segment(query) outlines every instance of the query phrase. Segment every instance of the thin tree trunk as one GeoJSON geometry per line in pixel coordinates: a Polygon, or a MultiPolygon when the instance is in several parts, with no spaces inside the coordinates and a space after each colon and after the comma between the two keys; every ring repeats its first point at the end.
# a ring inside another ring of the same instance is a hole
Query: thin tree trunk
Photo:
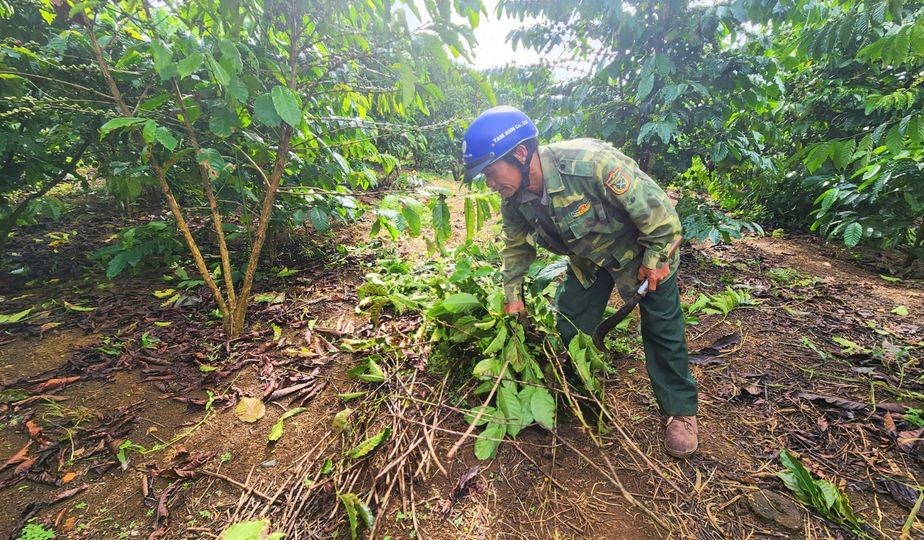
{"type": "MultiPolygon", "coordinates": [[[[277,154],[273,169],[269,176],[257,228],[240,293],[240,300],[235,307],[232,320],[232,332],[242,333],[246,317],[246,312],[255,272],[257,267],[272,213],[275,200],[284,170],[288,160],[289,145],[292,134],[292,129],[288,124],[284,124],[277,149],[277,154]]],[[[288,82],[289,91],[295,92],[297,79],[298,37],[296,30],[299,18],[293,13],[290,18],[290,41],[289,60],[290,74],[288,82]]]]}
{"type": "MultiPolygon", "coordinates": [[[[137,143],[145,150],[147,160],[154,172],[169,207],[192,255],[199,274],[212,292],[223,318],[226,333],[231,331],[231,313],[219,288],[209,272],[203,256],[183,216],[179,206],[166,179],[166,170],[157,160],[151,145],[145,142],[137,130],[133,130],[133,134],[137,143]]],[[[85,20],[84,25],[87,31],[93,51],[101,71],[112,93],[112,97],[121,114],[126,117],[133,117],[132,111],[127,105],[109,69],[108,64],[103,55],[103,51],[89,22],[85,20]]]]}
{"type": "Polygon", "coordinates": [[[189,118],[178,83],[175,78],[172,80],[187,133],[190,139],[190,143],[195,152],[203,188],[207,198],[217,238],[229,307],[233,313],[236,303],[236,299],[229,253],[222,226],[222,220],[219,212],[216,198],[211,185],[211,177],[208,166],[202,162],[199,153],[201,149],[195,132],[189,118]]]}

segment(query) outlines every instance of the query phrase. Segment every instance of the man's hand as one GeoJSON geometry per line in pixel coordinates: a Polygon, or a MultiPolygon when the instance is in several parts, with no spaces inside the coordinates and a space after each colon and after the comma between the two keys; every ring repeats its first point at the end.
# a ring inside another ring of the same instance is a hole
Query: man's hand
{"type": "Polygon", "coordinates": [[[526,313],[525,303],[521,300],[516,300],[516,301],[505,304],[504,310],[507,315],[526,313]]]}
{"type": "Polygon", "coordinates": [[[638,280],[641,282],[648,278],[649,284],[649,291],[656,291],[658,283],[667,277],[670,271],[670,266],[666,264],[658,268],[654,269],[641,265],[638,272],[638,280]]]}

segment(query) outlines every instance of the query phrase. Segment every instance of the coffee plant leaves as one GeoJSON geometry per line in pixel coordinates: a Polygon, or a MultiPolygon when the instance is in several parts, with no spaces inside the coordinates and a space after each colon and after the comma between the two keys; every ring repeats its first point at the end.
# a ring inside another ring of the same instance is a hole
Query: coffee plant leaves
{"type": "Polygon", "coordinates": [[[536,422],[544,428],[550,430],[555,427],[556,419],[556,403],[554,398],[550,392],[545,388],[541,387],[536,387],[530,398],[530,409],[536,422]]]}
{"type": "Polygon", "coordinates": [[[294,128],[296,128],[301,124],[302,118],[301,108],[298,98],[290,89],[283,86],[277,85],[272,89],[271,94],[272,101],[275,111],[282,120],[294,128]]]}
{"type": "Polygon", "coordinates": [[[514,384],[501,384],[497,391],[497,408],[503,415],[507,423],[507,432],[512,438],[517,435],[524,425],[523,411],[514,384]]]}
{"type": "Polygon", "coordinates": [[[476,458],[480,460],[487,460],[493,458],[500,443],[507,432],[507,427],[502,423],[490,422],[484,430],[479,435],[475,442],[474,448],[476,458]]]}

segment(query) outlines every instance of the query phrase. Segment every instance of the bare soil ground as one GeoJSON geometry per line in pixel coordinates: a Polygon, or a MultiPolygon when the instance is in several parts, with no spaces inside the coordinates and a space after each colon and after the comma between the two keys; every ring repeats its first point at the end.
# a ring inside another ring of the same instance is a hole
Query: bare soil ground
{"type": "MultiPolygon", "coordinates": [[[[373,538],[835,538],[851,534],[797,505],[776,475],[782,447],[797,453],[816,476],[832,480],[845,491],[873,537],[898,538],[923,480],[924,433],[907,407],[923,409],[924,289],[920,280],[886,281],[883,262],[864,263],[812,236],[743,239],[729,246],[691,246],[682,251],[681,290],[686,302],[730,288],[748,292],[753,302],[723,315],[702,315],[687,329],[694,370],[700,385],[701,453],[686,462],[670,459],[661,449],[661,426],[634,329],[619,338],[635,352],[618,361],[606,393],[619,428],[606,435],[602,451],[571,422],[558,427],[557,438],[538,428],[528,428],[513,442],[504,443],[493,462],[477,462],[468,442],[452,460],[445,456],[467,426],[459,412],[464,389],[427,373],[414,318],[389,317],[376,328],[357,309],[356,289],[384,246],[367,240],[368,223],[320,238],[283,243],[266,268],[299,270],[283,279],[268,271],[257,292],[275,294],[276,301],[254,304],[249,335],[233,342],[224,341],[204,291],[192,291],[187,306],[166,305],[152,293],[170,286],[156,271],[118,279],[110,287],[84,256],[130,220],[112,217],[104,227],[91,226],[84,212],[72,212],[61,221],[22,231],[10,248],[32,271],[0,278],[4,314],[34,308],[24,323],[0,327],[0,531],[14,539],[28,518],[55,529],[59,538],[217,538],[230,522],[264,517],[292,538],[350,537],[348,521],[338,494],[357,493],[377,514],[373,538]],[[357,382],[345,373],[365,358],[363,351],[349,352],[342,345],[352,338],[375,339],[406,351],[407,365],[384,365],[388,380],[377,386],[357,382]],[[795,522],[758,516],[756,497],[776,493],[793,508],[795,522]],[[367,459],[344,459],[344,453],[389,426],[392,438],[367,459]],[[260,397],[267,404],[265,416],[254,424],[240,421],[233,410],[242,397],[260,397]],[[613,477],[670,526],[663,529],[619,495],[613,477]],[[284,410],[306,409],[285,420],[282,438],[271,444],[266,438],[284,410]],[[331,419],[346,407],[355,409],[345,430],[337,432],[331,419]],[[55,247],[49,233],[73,231],[55,247]],[[344,393],[367,391],[366,397],[346,402],[344,393]]],[[[427,258],[422,242],[403,242],[393,248],[416,261],[427,258]]],[[[453,226],[463,230],[458,198],[452,196],[453,226]]],[[[106,201],[89,197],[83,208],[104,213],[106,201]]],[[[908,537],[924,537],[922,526],[914,520],[908,537]]]]}

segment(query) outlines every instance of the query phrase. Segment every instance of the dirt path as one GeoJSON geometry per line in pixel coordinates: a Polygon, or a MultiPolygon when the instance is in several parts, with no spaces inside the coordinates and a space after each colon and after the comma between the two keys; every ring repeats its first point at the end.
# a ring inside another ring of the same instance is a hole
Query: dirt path
{"type": "MultiPolygon", "coordinates": [[[[621,362],[607,386],[608,400],[631,444],[615,432],[608,433],[606,455],[628,490],[671,522],[673,534],[662,531],[620,497],[606,477],[538,428],[529,428],[488,462],[476,461],[468,444],[451,460],[444,458],[465,427],[449,387],[421,371],[383,365],[392,378],[378,387],[358,383],[346,373],[366,356],[334,345],[348,339],[411,343],[415,320],[390,319],[377,330],[356,309],[356,291],[375,256],[351,231],[334,241],[351,246],[343,259],[329,258],[306,264],[292,246],[278,265],[301,270],[294,278],[261,281],[261,292],[285,293],[284,301],[255,306],[251,336],[229,346],[216,339],[205,304],[165,309],[152,292],[166,287],[157,274],[117,281],[114,289],[98,290],[72,276],[82,248],[51,256],[67,275],[71,304],[96,306],[94,312],[76,312],[53,304],[48,316],[61,325],[40,332],[39,323],[7,329],[0,341],[0,381],[48,398],[23,404],[24,395],[7,394],[0,407],[5,422],[0,438],[0,462],[13,458],[0,477],[0,531],[12,531],[30,511],[61,538],[130,538],[162,531],[162,538],[210,538],[229,522],[268,514],[274,523],[300,523],[296,538],[323,538],[348,522],[338,494],[371,492],[378,537],[409,538],[734,538],[752,535],[816,538],[834,534],[830,525],[801,511],[797,530],[756,518],[748,501],[761,491],[789,495],[775,475],[782,447],[798,452],[814,474],[841,483],[859,513],[886,536],[896,538],[909,511],[893,487],[897,480],[913,486],[922,482],[921,448],[904,414],[906,405],[924,408],[921,366],[924,290],[918,281],[889,282],[834,255],[834,250],[813,237],[745,239],[730,246],[684,248],[680,288],[686,302],[730,288],[748,292],[754,303],[732,310],[727,317],[701,314],[687,330],[691,351],[698,351],[731,334],[740,336],[720,352],[693,356],[701,394],[701,453],[685,463],[670,459],[661,450],[659,422],[634,331],[621,338],[636,352],[621,362]],[[392,442],[367,460],[352,462],[341,457],[364,439],[392,425],[392,442]],[[264,397],[266,416],[253,424],[236,417],[234,403],[245,397],[264,397]],[[306,408],[286,421],[278,443],[266,439],[283,411],[306,408]],[[337,434],[331,421],[344,408],[355,408],[346,430],[337,434]],[[40,375],[56,369],[53,380],[80,377],[40,391],[40,375]],[[371,392],[363,401],[344,401],[354,391],[371,392]],[[14,458],[24,446],[37,463],[14,458]],[[417,475],[408,485],[398,470],[417,475]],[[65,500],[54,499],[86,485],[65,500]],[[124,466],[115,456],[124,448],[124,466]],[[903,305],[909,315],[892,313],[903,305]],[[272,396],[299,387],[283,398],[272,396]]],[[[605,469],[603,457],[573,425],[563,425],[558,433],[605,469]]],[[[424,242],[400,242],[398,252],[416,261],[427,258],[424,242]]],[[[460,195],[449,197],[454,230],[463,231],[460,195]]],[[[35,300],[8,293],[10,312],[35,300]]],[[[21,293],[50,298],[44,283],[35,283],[21,293]]],[[[480,238],[492,238],[497,231],[487,226],[480,238]]]]}

